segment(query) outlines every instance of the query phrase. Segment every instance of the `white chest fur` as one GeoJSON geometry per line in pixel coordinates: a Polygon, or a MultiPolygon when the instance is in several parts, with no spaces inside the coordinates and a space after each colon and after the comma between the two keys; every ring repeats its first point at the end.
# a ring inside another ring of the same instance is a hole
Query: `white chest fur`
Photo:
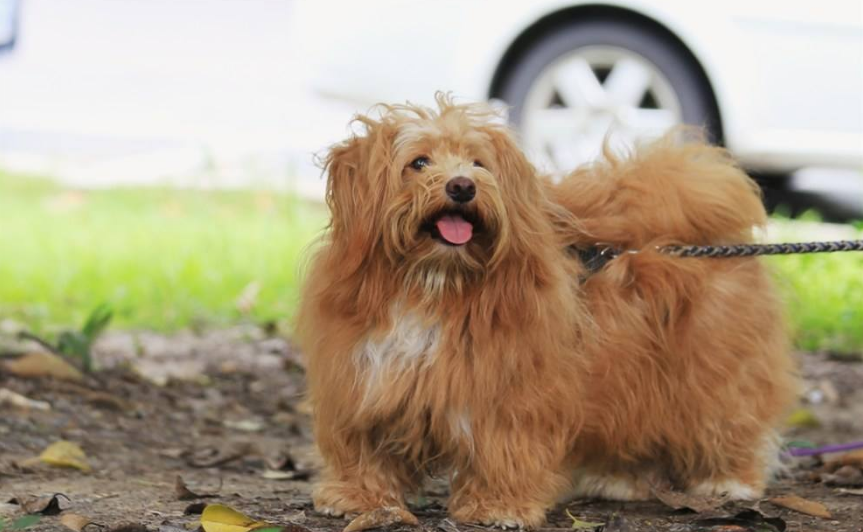
{"type": "Polygon", "coordinates": [[[394,311],[392,328],[383,336],[370,337],[359,345],[353,357],[360,377],[365,380],[368,387],[374,387],[385,376],[394,377],[412,370],[420,370],[432,363],[437,351],[440,337],[440,329],[438,325],[427,323],[414,313],[398,313],[394,311]]]}

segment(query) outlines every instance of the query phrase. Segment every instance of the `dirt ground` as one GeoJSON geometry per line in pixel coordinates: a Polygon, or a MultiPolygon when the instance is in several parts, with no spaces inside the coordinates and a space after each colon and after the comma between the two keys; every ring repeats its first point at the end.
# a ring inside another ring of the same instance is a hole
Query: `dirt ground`
{"type": "MultiPolygon", "coordinates": [[[[224,504],[256,518],[280,525],[296,524],[295,530],[342,530],[347,521],[315,514],[310,502],[310,485],[318,465],[307,417],[302,410],[303,374],[298,355],[288,342],[252,326],[196,334],[184,333],[170,337],[147,333],[111,332],[98,341],[95,358],[100,370],[79,382],[19,378],[0,368],[0,387],[50,405],[50,410],[26,409],[0,403],[0,516],[21,511],[7,501],[60,493],[61,516],[47,516],[29,530],[66,530],[58,521],[65,512],[84,515],[106,532],[130,523],[138,526],[125,529],[171,532],[197,529],[200,509],[188,508],[195,502],[224,504]],[[60,438],[80,444],[92,469],[90,473],[28,461],[60,438]],[[179,476],[192,492],[212,497],[179,497],[176,485],[179,476]]],[[[783,508],[765,500],[747,504],[728,504],[701,514],[673,509],[659,502],[624,503],[578,500],[559,506],[549,516],[548,529],[570,529],[572,522],[565,510],[583,521],[606,523],[606,532],[760,530],[863,532],[863,496],[812,479],[820,463],[809,458],[792,463],[788,474],[771,486],[767,498],[791,494],[824,504],[833,517],[821,519],[783,508]],[[736,521],[725,520],[751,508],[736,521]],[[781,519],[763,524],[762,517],[781,519]]],[[[786,435],[788,439],[824,444],[863,440],[863,363],[838,360],[826,354],[799,354],[807,389],[800,403],[811,413],[786,435]]],[[[412,499],[411,507],[425,530],[449,532],[483,529],[474,525],[454,525],[445,514],[446,485],[433,481],[423,494],[412,499]]]]}

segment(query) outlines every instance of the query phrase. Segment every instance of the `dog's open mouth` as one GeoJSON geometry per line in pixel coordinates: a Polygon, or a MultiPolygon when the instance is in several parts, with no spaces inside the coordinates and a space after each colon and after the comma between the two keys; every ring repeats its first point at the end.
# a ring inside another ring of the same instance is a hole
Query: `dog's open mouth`
{"type": "Polygon", "coordinates": [[[460,211],[444,211],[432,217],[424,224],[424,229],[428,231],[433,238],[445,244],[453,246],[461,246],[469,242],[473,237],[478,221],[472,213],[460,211]]]}

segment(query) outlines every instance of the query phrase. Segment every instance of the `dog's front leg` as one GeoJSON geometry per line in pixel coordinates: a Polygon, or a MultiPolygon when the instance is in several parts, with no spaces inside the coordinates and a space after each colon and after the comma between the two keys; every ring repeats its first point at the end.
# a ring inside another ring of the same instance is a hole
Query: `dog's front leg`
{"type": "Polygon", "coordinates": [[[452,494],[448,504],[450,513],[458,521],[484,524],[508,528],[536,528],[545,521],[545,514],[568,483],[560,469],[565,453],[565,445],[563,435],[545,433],[526,427],[509,427],[491,426],[474,431],[474,450],[469,461],[456,472],[452,487],[452,494]]]}
{"type": "Polygon", "coordinates": [[[333,432],[324,434],[319,430],[317,435],[326,466],[321,478],[312,491],[315,510],[328,515],[339,515],[365,512],[382,507],[405,507],[403,492],[415,488],[417,479],[404,462],[373,446],[366,434],[340,428],[333,432]]]}

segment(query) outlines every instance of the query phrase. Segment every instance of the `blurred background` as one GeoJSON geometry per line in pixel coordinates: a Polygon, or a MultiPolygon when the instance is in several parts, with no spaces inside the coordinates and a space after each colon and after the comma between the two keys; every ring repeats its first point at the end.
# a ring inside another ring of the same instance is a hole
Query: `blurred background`
{"type": "MultiPolygon", "coordinates": [[[[0,317],[9,329],[49,330],[81,321],[94,306],[108,302],[122,327],[168,330],[236,323],[290,323],[303,250],[326,223],[322,178],[312,156],[349,134],[349,117],[381,101],[431,103],[435,90],[447,90],[463,100],[490,100],[506,111],[533,160],[546,171],[559,174],[594,158],[606,136],[617,150],[654,137],[679,122],[703,126],[712,141],[723,144],[764,187],[775,218],[765,238],[777,240],[860,238],[854,221],[863,218],[863,10],[860,1],[684,3],[659,0],[584,2],[575,0],[497,1],[367,0],[359,3],[277,0],[0,0],[0,256],[0,317]]],[[[799,346],[855,351],[863,345],[863,292],[859,256],[776,258],[776,267],[792,305],[799,346]]]]}

